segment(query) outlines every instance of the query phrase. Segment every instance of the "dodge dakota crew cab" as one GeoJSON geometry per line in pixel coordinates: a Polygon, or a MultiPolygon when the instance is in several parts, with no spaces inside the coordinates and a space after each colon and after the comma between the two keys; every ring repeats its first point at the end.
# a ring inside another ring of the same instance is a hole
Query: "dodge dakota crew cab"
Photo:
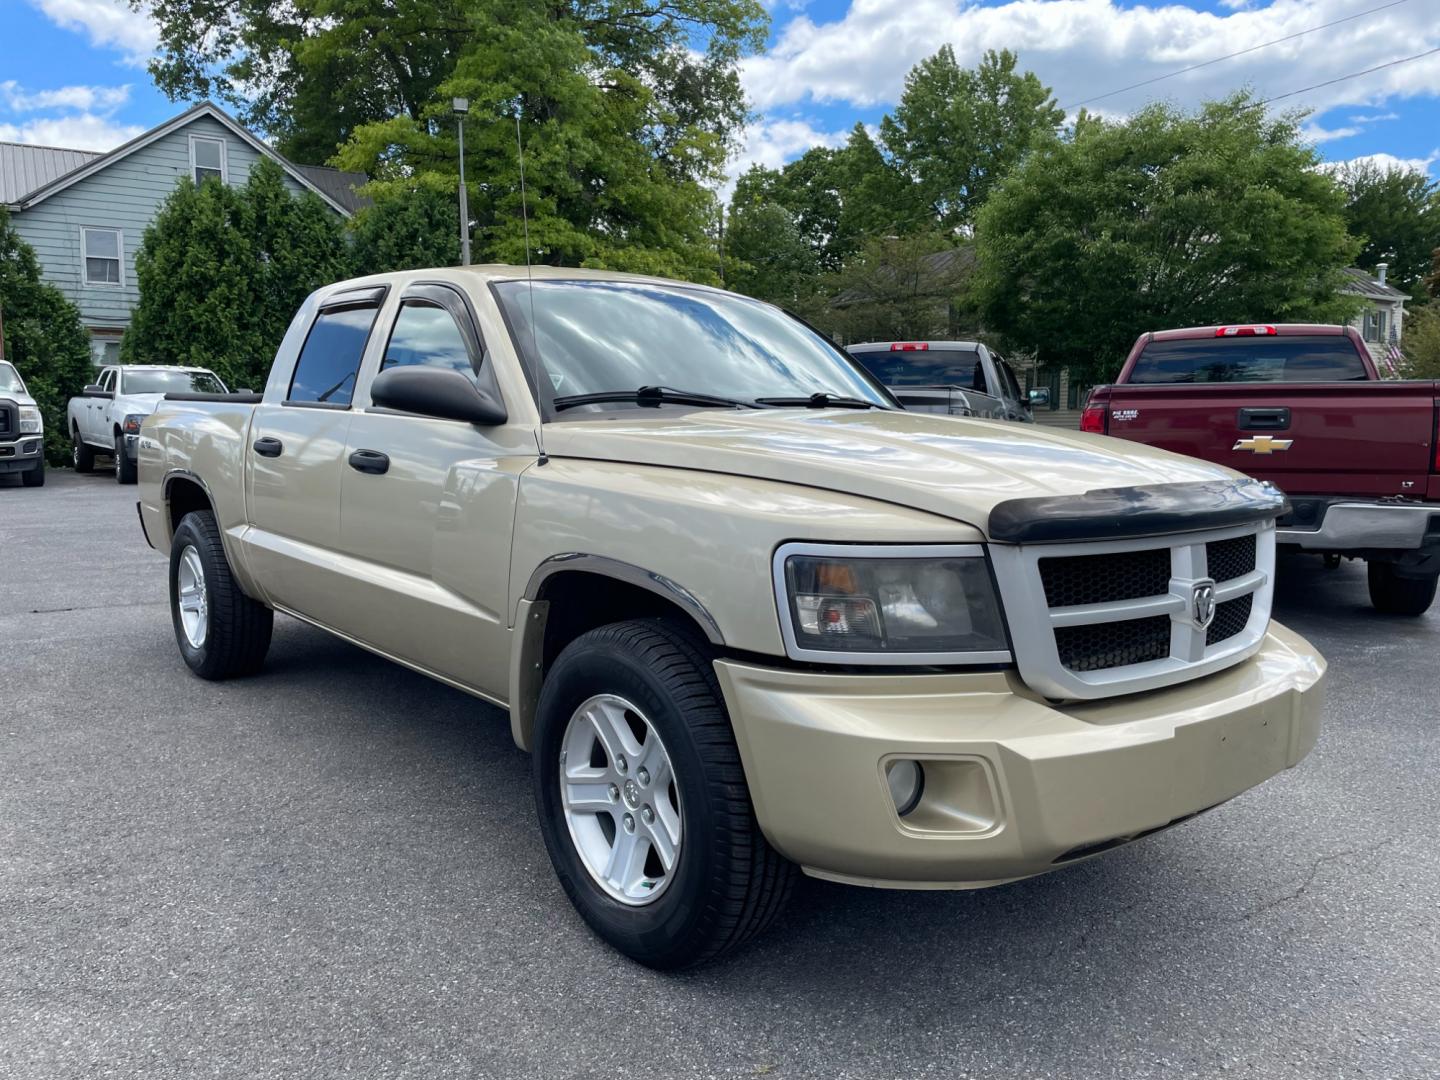
{"type": "Polygon", "coordinates": [[[711,288],[586,270],[475,267],[378,275],[319,289],[296,314],[261,395],[170,395],[140,431],[140,518],[149,543],[168,554],[172,617],[181,656],[200,677],[219,679],[260,669],[278,610],[508,710],[514,742],[531,753],[539,827],[561,885],[594,931],[635,959],[664,969],[710,958],[759,932],[781,908],[796,869],[835,881],[896,888],[976,888],[1062,868],[1211,809],[1299,761],[1317,740],[1323,661],[1305,640],[1270,620],[1276,520],[1286,505],[1273,489],[1216,465],[1095,436],[907,412],[852,358],[778,308],[711,288]]]}
{"type": "Polygon", "coordinates": [[[225,392],[226,388],[215,374],[204,368],[135,365],[102,368],[96,383],[86,386],[81,395],[70,399],[67,410],[72,446],[73,465],[77,472],[92,472],[96,453],[113,455],[117,483],[128,484],[136,483],[136,443],[141,424],[167,392],[225,392]]]}
{"type": "Polygon", "coordinates": [[[1286,493],[1292,508],[1278,523],[1277,542],[1284,547],[1325,556],[1332,566],[1342,557],[1366,559],[1371,602],[1379,612],[1416,616],[1431,607],[1440,573],[1440,442],[1436,439],[1440,383],[1381,381],[1360,335],[1352,327],[1294,324],[1202,327],[1146,333],[1137,340],[1114,385],[1094,389],[1082,414],[1082,428],[1210,460],[1272,483],[1286,493]]]}

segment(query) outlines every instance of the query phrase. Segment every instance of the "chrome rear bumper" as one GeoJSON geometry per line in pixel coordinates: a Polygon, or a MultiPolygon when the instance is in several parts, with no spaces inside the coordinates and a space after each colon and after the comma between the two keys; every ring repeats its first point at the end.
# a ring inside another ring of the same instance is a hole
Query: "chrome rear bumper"
{"type": "Polygon", "coordinates": [[[1425,546],[1426,533],[1431,531],[1432,516],[1440,526],[1440,504],[1389,504],[1356,502],[1331,504],[1317,529],[1282,527],[1277,530],[1276,543],[1294,545],[1306,550],[1337,551],[1360,549],[1383,549],[1414,550],[1425,546]]]}

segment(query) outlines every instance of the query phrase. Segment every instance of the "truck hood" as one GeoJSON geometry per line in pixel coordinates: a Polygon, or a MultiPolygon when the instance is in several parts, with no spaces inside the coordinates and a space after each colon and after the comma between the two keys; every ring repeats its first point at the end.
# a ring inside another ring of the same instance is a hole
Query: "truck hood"
{"type": "Polygon", "coordinates": [[[1022,498],[1081,495],[1097,489],[1236,479],[1240,474],[1210,463],[1106,437],[1005,422],[896,411],[780,409],[730,412],[711,409],[684,411],[667,409],[641,418],[629,412],[604,419],[568,420],[545,425],[544,451],[551,455],[726,473],[859,495],[949,517],[989,533],[989,513],[999,503],[1022,498]]]}

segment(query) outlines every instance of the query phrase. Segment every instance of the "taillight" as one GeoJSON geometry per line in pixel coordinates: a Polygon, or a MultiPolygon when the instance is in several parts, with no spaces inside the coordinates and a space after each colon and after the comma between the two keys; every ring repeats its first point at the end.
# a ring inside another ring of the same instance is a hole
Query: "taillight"
{"type": "Polygon", "coordinates": [[[1244,325],[1242,326],[1230,326],[1218,327],[1215,332],[1215,337],[1251,336],[1262,335],[1275,335],[1277,331],[1274,325],[1244,325]]]}
{"type": "Polygon", "coordinates": [[[1080,422],[1080,431],[1085,432],[1105,434],[1107,430],[1107,421],[1108,409],[1104,401],[1100,402],[1087,403],[1082,411],[1080,422]]]}
{"type": "Polygon", "coordinates": [[[895,342],[890,345],[890,351],[927,351],[929,347],[928,343],[923,342],[915,343],[907,343],[895,342]]]}

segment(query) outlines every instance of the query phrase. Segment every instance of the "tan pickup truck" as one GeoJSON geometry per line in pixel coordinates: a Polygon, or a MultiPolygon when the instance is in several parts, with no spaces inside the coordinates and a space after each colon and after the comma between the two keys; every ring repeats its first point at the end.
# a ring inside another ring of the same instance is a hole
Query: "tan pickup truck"
{"type": "Polygon", "coordinates": [[[1301,760],[1317,740],[1323,661],[1305,640],[1270,620],[1278,493],[1222,467],[1103,437],[907,412],[854,360],[779,309],[709,287],[582,270],[481,267],[398,273],[321,288],[294,317],[262,395],[171,395],[143,425],[139,443],[140,517],[149,543],[169,555],[173,624],[185,663],[206,679],[259,671],[277,609],[509,711],[514,742],[531,753],[540,827],[560,883],[601,937],[644,964],[673,968],[715,956],[761,931],[781,909],[797,868],[828,880],[895,888],[976,888],[1039,874],[1088,858],[1214,807],[1301,760]]]}

